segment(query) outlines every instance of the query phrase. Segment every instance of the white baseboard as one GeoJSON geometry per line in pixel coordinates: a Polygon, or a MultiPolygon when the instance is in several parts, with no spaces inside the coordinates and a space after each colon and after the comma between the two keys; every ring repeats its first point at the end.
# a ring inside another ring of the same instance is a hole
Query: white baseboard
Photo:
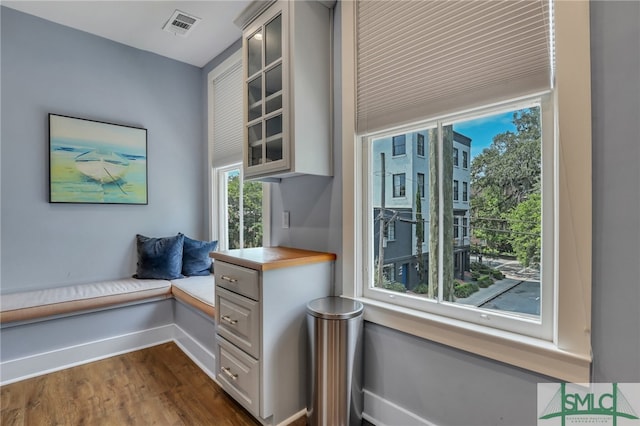
{"type": "Polygon", "coordinates": [[[163,326],[67,347],[12,360],[0,362],[0,385],[4,385],[83,364],[173,341],[209,376],[213,378],[215,369],[215,356],[183,330],[174,323],[163,326]]]}
{"type": "Polygon", "coordinates": [[[407,426],[438,426],[433,423],[416,415],[401,407],[381,397],[364,389],[364,403],[363,418],[377,426],[396,426],[400,425],[407,426]]]}

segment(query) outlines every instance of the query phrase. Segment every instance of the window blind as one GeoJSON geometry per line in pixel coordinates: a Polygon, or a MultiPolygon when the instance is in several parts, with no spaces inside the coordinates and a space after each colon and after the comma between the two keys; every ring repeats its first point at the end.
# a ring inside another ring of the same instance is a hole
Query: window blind
{"type": "Polygon", "coordinates": [[[357,130],[360,134],[408,123],[547,90],[551,87],[551,36],[548,0],[482,0],[478,1],[462,0],[383,1],[375,0],[358,0],[356,12],[357,86],[357,130]]]}
{"type": "Polygon", "coordinates": [[[213,167],[218,167],[242,161],[243,139],[243,98],[242,65],[241,61],[232,66],[226,71],[213,80],[213,167]]]}

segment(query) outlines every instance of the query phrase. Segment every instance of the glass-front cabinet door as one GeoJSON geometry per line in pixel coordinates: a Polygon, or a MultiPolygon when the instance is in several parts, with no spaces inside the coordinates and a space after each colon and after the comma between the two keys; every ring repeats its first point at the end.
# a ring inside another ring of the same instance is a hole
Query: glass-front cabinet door
{"type": "Polygon", "coordinates": [[[288,138],[286,131],[288,119],[285,112],[287,104],[285,82],[285,63],[282,55],[285,50],[285,38],[283,32],[283,23],[287,12],[278,8],[263,15],[244,32],[246,118],[245,123],[245,175],[253,176],[280,170],[287,169],[289,163],[286,153],[288,138]]]}

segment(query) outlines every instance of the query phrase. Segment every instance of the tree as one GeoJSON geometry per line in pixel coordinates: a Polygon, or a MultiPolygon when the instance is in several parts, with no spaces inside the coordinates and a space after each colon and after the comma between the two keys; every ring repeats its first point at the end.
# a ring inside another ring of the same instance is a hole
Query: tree
{"type": "Polygon", "coordinates": [[[519,205],[529,199],[534,194],[540,194],[541,182],[541,156],[540,111],[538,107],[518,111],[513,114],[513,122],[516,132],[509,131],[495,135],[491,145],[473,159],[471,166],[471,209],[474,238],[484,241],[489,252],[500,253],[513,253],[515,249],[514,244],[518,245],[520,251],[524,247],[536,247],[535,241],[527,241],[531,239],[535,239],[535,235],[519,234],[515,234],[512,214],[519,205]]]}
{"type": "Polygon", "coordinates": [[[424,226],[422,210],[420,189],[416,190],[416,199],[415,203],[416,209],[416,216],[415,214],[416,226],[415,230],[416,238],[416,252],[417,268],[418,282],[423,284],[424,280],[424,264],[423,253],[422,248],[424,240],[424,226]]]}
{"type": "Polygon", "coordinates": [[[511,244],[519,262],[525,266],[529,266],[540,263],[541,243],[541,198],[540,193],[535,193],[517,206],[509,213],[509,217],[512,231],[511,244]]]}
{"type": "Polygon", "coordinates": [[[262,223],[262,184],[258,182],[244,182],[242,191],[243,201],[242,213],[240,210],[240,179],[239,174],[230,175],[228,179],[228,230],[229,248],[240,248],[240,216],[242,216],[244,248],[262,246],[262,240],[263,230],[262,223]]]}

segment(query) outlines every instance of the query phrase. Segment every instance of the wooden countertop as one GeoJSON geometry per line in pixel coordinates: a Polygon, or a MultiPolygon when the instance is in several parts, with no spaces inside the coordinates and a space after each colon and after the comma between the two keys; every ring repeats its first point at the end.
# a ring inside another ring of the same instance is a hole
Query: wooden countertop
{"type": "Polygon", "coordinates": [[[336,255],[332,253],[326,253],[286,247],[261,247],[257,248],[237,249],[210,253],[211,258],[256,270],[262,271],[329,261],[336,260],[336,255]]]}

